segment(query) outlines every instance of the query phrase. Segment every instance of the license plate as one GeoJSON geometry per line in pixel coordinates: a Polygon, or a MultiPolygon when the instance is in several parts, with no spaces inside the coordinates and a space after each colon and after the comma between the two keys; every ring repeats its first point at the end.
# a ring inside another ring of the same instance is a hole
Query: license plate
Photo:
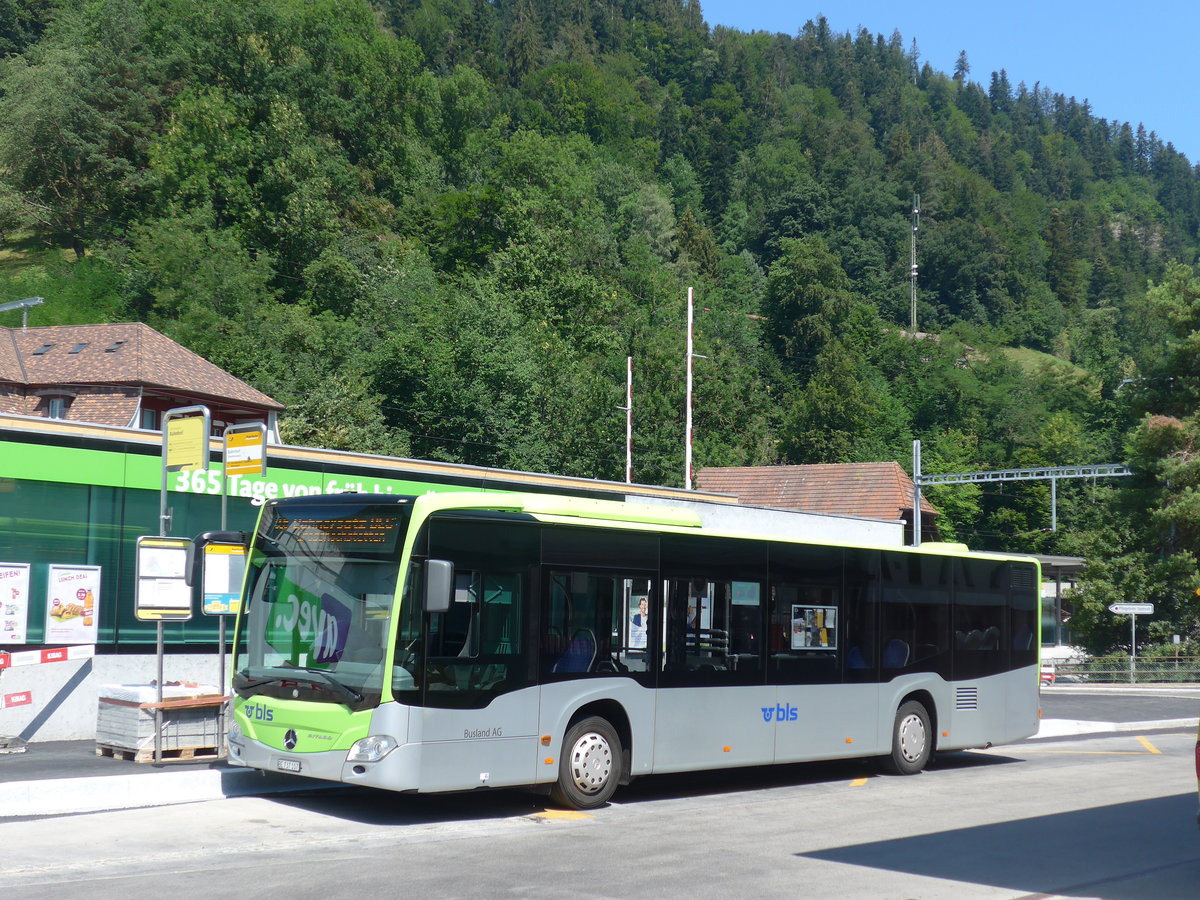
{"type": "Polygon", "coordinates": [[[279,759],[277,762],[277,769],[280,771],[297,773],[301,771],[301,762],[297,760],[285,759],[279,759]]]}

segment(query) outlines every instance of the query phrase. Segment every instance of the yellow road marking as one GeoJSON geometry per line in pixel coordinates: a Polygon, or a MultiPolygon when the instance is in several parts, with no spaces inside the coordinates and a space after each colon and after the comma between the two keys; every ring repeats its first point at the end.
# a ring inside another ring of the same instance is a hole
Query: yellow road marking
{"type": "Polygon", "coordinates": [[[855,787],[864,785],[868,782],[868,778],[864,777],[860,777],[851,781],[850,786],[855,787]]]}
{"type": "Polygon", "coordinates": [[[573,810],[556,810],[548,809],[535,814],[531,817],[535,819],[560,820],[579,820],[596,818],[593,815],[573,810]]]}
{"type": "Polygon", "coordinates": [[[1161,751],[1156,748],[1148,739],[1142,736],[1138,736],[1137,738],[1147,750],[1151,754],[1161,754],[1161,751]]]}
{"type": "Polygon", "coordinates": [[[1022,750],[1023,753],[1036,754],[1098,755],[1142,755],[1148,754],[1163,755],[1161,751],[1150,742],[1146,737],[1138,735],[1137,739],[1145,749],[1145,751],[1099,751],[1077,750],[1048,750],[1032,749],[1022,750]]]}

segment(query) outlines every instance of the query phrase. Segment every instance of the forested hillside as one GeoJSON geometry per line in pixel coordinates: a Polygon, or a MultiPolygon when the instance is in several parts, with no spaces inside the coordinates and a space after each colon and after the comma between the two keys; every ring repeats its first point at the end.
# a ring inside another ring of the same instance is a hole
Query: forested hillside
{"type": "Polygon", "coordinates": [[[1155,638],[1200,637],[1196,544],[1200,533],[1200,277],[1200,172],[1147,124],[1099,120],[1085,103],[996,73],[973,73],[965,52],[950,75],[921,61],[918,35],[835,34],[818,18],[787,36],[709,28],[696,0],[0,0],[0,301],[40,294],[30,325],[141,319],[289,405],[282,427],[290,442],[618,479],[623,476],[625,356],[634,356],[635,480],[681,484],[685,289],[697,294],[696,466],[909,459],[914,437],[923,440],[925,472],[1129,461],[1138,477],[1059,486],[1059,532],[1049,533],[1049,485],[965,486],[933,492],[947,534],[976,546],[1092,557],[1076,620],[1097,651],[1121,643],[1128,627],[1102,610],[1113,599],[1156,601],[1155,638]],[[909,253],[913,196],[921,196],[917,330],[910,328],[909,253]]]}

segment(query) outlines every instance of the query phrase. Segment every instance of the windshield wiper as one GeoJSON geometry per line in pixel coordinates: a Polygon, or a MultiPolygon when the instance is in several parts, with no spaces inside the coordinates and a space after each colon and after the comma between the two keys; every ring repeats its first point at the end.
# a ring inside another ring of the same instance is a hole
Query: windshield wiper
{"type": "Polygon", "coordinates": [[[286,670],[287,674],[273,674],[279,670],[263,669],[256,673],[249,669],[236,673],[234,679],[234,688],[238,690],[254,690],[261,687],[272,686],[283,686],[286,682],[305,683],[314,688],[330,688],[344,699],[356,704],[363,701],[364,695],[338,680],[323,670],[288,666],[286,670]]]}

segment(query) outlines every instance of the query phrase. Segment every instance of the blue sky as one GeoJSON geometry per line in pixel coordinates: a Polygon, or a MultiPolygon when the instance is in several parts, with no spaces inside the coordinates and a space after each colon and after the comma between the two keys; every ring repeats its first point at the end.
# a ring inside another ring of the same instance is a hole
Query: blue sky
{"type": "Polygon", "coordinates": [[[1195,70],[1200,24],[1200,0],[1154,0],[1142,3],[1107,0],[1009,0],[1003,3],[947,2],[940,0],[907,3],[876,0],[843,0],[825,4],[779,0],[699,0],[708,25],[724,25],[744,31],[764,30],[795,35],[806,21],[824,14],[835,32],[856,32],[859,26],[888,37],[898,28],[906,50],[915,36],[923,61],[948,74],[952,73],[960,50],[966,50],[971,67],[970,78],[988,88],[991,72],[1005,69],[1014,88],[1023,80],[1030,88],[1037,81],[1054,92],[1089,100],[1094,116],[1144,125],[1195,163],[1200,160],[1200,118],[1194,101],[1200,81],[1195,70]]]}

